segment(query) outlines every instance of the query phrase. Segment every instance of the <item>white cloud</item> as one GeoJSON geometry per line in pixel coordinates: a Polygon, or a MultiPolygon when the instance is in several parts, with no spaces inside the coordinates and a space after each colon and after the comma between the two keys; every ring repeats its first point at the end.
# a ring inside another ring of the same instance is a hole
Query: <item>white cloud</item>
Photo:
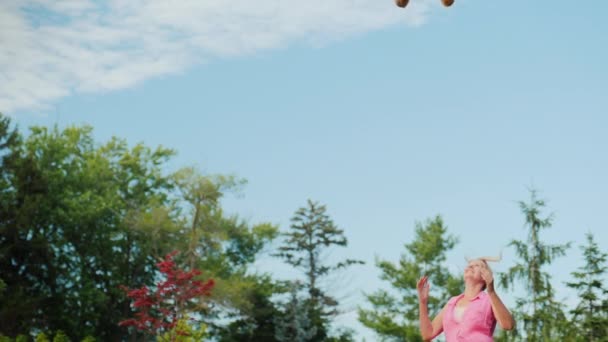
{"type": "Polygon", "coordinates": [[[44,108],[57,99],[80,92],[95,92],[113,90],[129,87],[152,77],[174,73],[201,62],[229,56],[238,56],[266,49],[282,47],[296,41],[313,45],[324,44],[360,33],[378,29],[401,22],[414,26],[423,24],[432,4],[438,1],[426,0],[413,0],[405,11],[395,7],[392,0],[181,0],[177,1],[155,0],[114,0],[103,2],[84,0],[4,0],[0,5],[0,111],[7,114],[19,110],[44,108]]]}

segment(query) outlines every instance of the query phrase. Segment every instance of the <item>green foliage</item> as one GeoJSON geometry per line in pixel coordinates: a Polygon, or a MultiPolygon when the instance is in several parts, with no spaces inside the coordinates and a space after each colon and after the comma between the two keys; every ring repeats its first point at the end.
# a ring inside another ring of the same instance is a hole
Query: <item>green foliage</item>
{"type": "Polygon", "coordinates": [[[178,321],[176,326],[172,330],[165,333],[156,338],[158,342],[197,342],[204,341],[206,336],[206,325],[201,325],[197,328],[193,327],[186,319],[183,319],[178,321]]]}
{"type": "Polygon", "coordinates": [[[70,340],[65,334],[63,331],[59,330],[55,335],[53,339],[53,342],[70,342],[70,340]]]}
{"type": "Polygon", "coordinates": [[[543,270],[558,257],[563,256],[570,244],[556,245],[545,244],[540,234],[543,229],[551,228],[553,217],[550,215],[542,219],[542,211],[545,206],[545,201],[537,198],[536,191],[531,190],[530,203],[519,202],[521,210],[524,215],[528,234],[527,241],[512,240],[509,245],[515,249],[518,260],[514,266],[510,267],[508,271],[500,276],[502,285],[506,288],[512,288],[518,279],[522,282],[526,291],[526,297],[516,298],[516,308],[514,312],[514,318],[524,323],[512,334],[519,336],[523,335],[529,341],[562,340],[568,329],[567,321],[562,305],[555,298],[554,290],[551,284],[551,275],[543,270]],[[523,332],[519,329],[523,328],[523,332]]]}
{"type": "Polygon", "coordinates": [[[118,340],[131,336],[128,330],[116,324],[129,315],[131,305],[118,285],[137,286],[153,284],[156,276],[155,265],[158,258],[175,249],[183,251],[182,256],[191,267],[208,270],[205,276],[217,279],[217,288],[209,306],[195,308],[207,319],[212,320],[228,312],[244,314],[251,312],[256,300],[253,294],[258,280],[247,271],[257,257],[278,234],[277,226],[267,223],[251,224],[234,215],[225,215],[219,202],[225,194],[239,191],[246,181],[233,176],[203,175],[191,167],[172,174],[165,173],[167,161],[174,155],[174,151],[161,147],[153,149],[141,144],[130,147],[123,139],[113,138],[101,145],[94,142],[91,127],[46,128],[33,126],[26,140],[12,127],[9,119],[0,115],[0,235],[0,331],[11,336],[24,331],[64,331],[71,339],[78,340],[89,336],[98,336],[100,340],[118,340]]]}
{"type": "Polygon", "coordinates": [[[50,342],[49,338],[45,333],[42,332],[38,334],[37,335],[35,339],[35,342],[50,342]]]}
{"type": "Polygon", "coordinates": [[[381,279],[389,283],[392,291],[380,290],[365,296],[373,308],[369,309],[358,308],[359,322],[373,330],[382,338],[403,341],[422,341],[418,329],[418,298],[416,288],[417,281],[424,274],[428,275],[432,285],[429,300],[429,312],[437,314],[445,304],[449,298],[461,292],[462,282],[460,277],[451,274],[445,270],[446,253],[454,247],[457,242],[457,238],[448,234],[448,230],[440,216],[426,221],[424,225],[420,223],[416,223],[415,238],[411,243],[405,245],[406,252],[401,257],[397,265],[389,261],[379,260],[375,263],[381,271],[381,279]]]}
{"type": "Polygon", "coordinates": [[[17,195],[17,183],[19,164],[23,162],[21,157],[22,137],[16,129],[12,127],[10,119],[0,114],[0,239],[0,286],[0,331],[9,335],[13,336],[20,332],[30,319],[36,298],[25,296],[24,289],[14,285],[23,282],[22,278],[14,276],[17,270],[9,264],[9,258],[11,254],[25,254],[22,248],[11,239],[14,235],[10,233],[21,217],[17,216],[16,207],[22,199],[17,195]],[[5,297],[7,293],[11,295],[5,297]]]}
{"type": "Polygon", "coordinates": [[[141,145],[129,150],[124,141],[113,139],[107,144],[97,147],[92,140],[91,127],[70,127],[63,130],[34,127],[26,140],[3,136],[0,141],[12,141],[14,145],[3,144],[10,151],[4,152],[1,181],[7,183],[7,191],[1,193],[0,238],[0,273],[11,296],[0,306],[0,331],[15,334],[33,327],[45,331],[62,330],[75,339],[95,334],[106,340],[115,340],[128,334],[116,325],[128,305],[118,287],[122,283],[150,283],[154,276],[151,266],[169,238],[162,234],[158,238],[141,229],[137,218],[167,203],[166,193],[170,188],[169,180],[161,175],[161,165],[173,152],[160,148],[154,151],[141,145]]]}
{"type": "MultiPolygon", "coordinates": [[[[21,334],[17,335],[14,340],[9,337],[0,334],[0,342],[27,342],[31,341],[31,337],[21,334]]],[[[60,330],[55,335],[52,340],[54,342],[67,342],[71,341],[64,332],[60,330]]],[[[40,332],[35,337],[34,341],[39,342],[49,342],[51,341],[48,335],[44,332],[40,332]]],[[[81,342],[94,342],[97,340],[91,336],[86,336],[81,342]]]]}
{"type": "Polygon", "coordinates": [[[580,299],[576,307],[571,311],[576,327],[578,337],[587,341],[608,341],[608,290],[604,285],[604,278],[608,270],[607,264],[608,254],[602,251],[594,240],[593,235],[589,233],[586,237],[587,239],[587,245],[581,247],[586,265],[580,267],[578,271],[572,272],[573,281],[567,283],[567,286],[576,290],[580,299]]]}
{"type": "Polygon", "coordinates": [[[334,336],[330,336],[326,341],[327,342],[351,342],[356,341],[354,337],[355,333],[352,329],[340,329],[334,336]]]}
{"type": "Polygon", "coordinates": [[[205,175],[193,168],[184,168],[171,175],[177,190],[173,195],[180,210],[180,231],[183,237],[178,243],[186,263],[192,268],[206,269],[206,276],[214,279],[216,283],[208,306],[199,309],[206,316],[202,319],[210,324],[209,334],[216,337],[225,336],[226,330],[216,326],[213,321],[223,315],[247,319],[253,310],[256,298],[252,295],[258,285],[256,277],[247,274],[248,268],[269,243],[275,239],[278,234],[278,228],[270,223],[250,224],[235,215],[230,216],[225,214],[219,200],[227,193],[238,193],[245,181],[234,176],[212,175],[205,175]]]}
{"type": "Polygon", "coordinates": [[[329,323],[328,319],[338,313],[338,301],[326,293],[319,285],[319,281],[336,272],[355,264],[362,264],[362,261],[348,259],[333,265],[324,264],[322,254],[334,246],[347,247],[347,241],[343,230],[338,228],[326,213],[326,207],[308,199],[306,207],[299,208],[291,219],[290,230],[283,234],[285,238],[276,255],[290,265],[306,274],[305,288],[308,293],[307,299],[310,303],[308,310],[309,318],[317,330],[316,335],[312,340],[323,340],[328,337],[327,332],[329,323]]]}
{"type": "Polygon", "coordinates": [[[224,342],[236,342],[275,341],[275,319],[279,318],[282,314],[272,300],[272,296],[284,292],[283,287],[275,283],[269,275],[254,275],[246,278],[254,285],[247,290],[245,294],[245,298],[251,305],[242,308],[234,314],[229,316],[233,321],[219,331],[218,336],[218,340],[224,342]]]}
{"type": "Polygon", "coordinates": [[[286,342],[290,341],[301,342],[310,341],[314,339],[317,334],[317,327],[311,319],[309,313],[311,309],[311,301],[300,298],[298,293],[302,287],[302,284],[295,282],[290,284],[289,300],[281,304],[280,315],[275,317],[275,337],[277,341],[286,342]]]}

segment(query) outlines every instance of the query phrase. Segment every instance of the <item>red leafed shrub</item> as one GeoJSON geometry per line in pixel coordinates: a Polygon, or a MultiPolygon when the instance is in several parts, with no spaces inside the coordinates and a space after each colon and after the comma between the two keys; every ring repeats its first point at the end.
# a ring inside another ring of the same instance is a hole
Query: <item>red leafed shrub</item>
{"type": "Polygon", "coordinates": [[[175,251],[165,256],[164,260],[156,264],[159,270],[164,276],[165,280],[157,283],[153,292],[146,286],[136,289],[130,289],[124,286],[120,286],[132,301],[132,306],[135,311],[134,318],[127,319],[119,322],[120,326],[133,327],[140,331],[153,335],[173,329],[179,321],[185,318],[188,303],[192,302],[205,296],[209,296],[214,284],[212,279],[203,282],[195,279],[201,272],[195,269],[187,272],[177,267],[173,258],[179,252],[175,251]]]}

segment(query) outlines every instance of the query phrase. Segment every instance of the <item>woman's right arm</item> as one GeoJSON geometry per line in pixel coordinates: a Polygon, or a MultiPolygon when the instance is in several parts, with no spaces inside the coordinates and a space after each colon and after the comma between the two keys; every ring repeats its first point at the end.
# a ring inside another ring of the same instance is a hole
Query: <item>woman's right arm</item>
{"type": "Polygon", "coordinates": [[[423,276],[418,282],[417,287],[419,299],[419,323],[421,336],[424,341],[429,341],[438,335],[443,331],[443,318],[445,306],[441,311],[431,322],[428,312],[428,301],[429,291],[428,276],[423,276]]]}

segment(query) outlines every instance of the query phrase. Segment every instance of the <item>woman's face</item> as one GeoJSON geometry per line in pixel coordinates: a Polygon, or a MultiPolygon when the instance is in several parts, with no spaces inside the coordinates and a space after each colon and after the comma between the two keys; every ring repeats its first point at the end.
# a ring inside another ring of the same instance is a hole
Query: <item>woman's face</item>
{"type": "Polygon", "coordinates": [[[482,280],[481,274],[481,270],[487,267],[486,263],[484,261],[477,259],[470,261],[464,271],[464,276],[465,280],[469,279],[475,281],[482,280]]]}

